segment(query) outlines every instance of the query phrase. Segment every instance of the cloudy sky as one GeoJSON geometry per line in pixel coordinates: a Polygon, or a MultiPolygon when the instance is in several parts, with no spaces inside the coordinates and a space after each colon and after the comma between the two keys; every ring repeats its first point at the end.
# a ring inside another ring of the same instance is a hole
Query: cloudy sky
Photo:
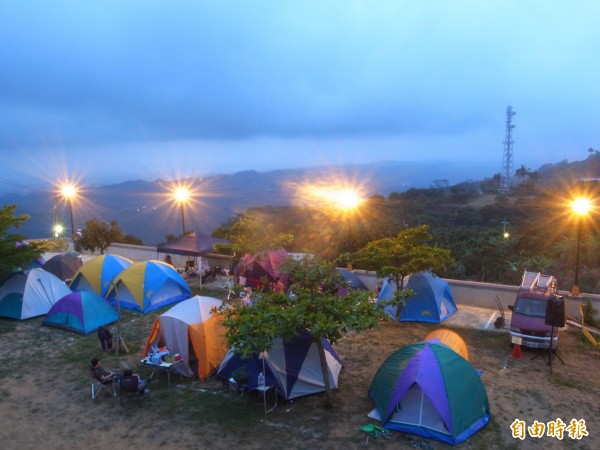
{"type": "Polygon", "coordinates": [[[95,2],[31,0],[17,1],[0,2],[0,187],[18,188],[33,182],[52,183],[60,175],[88,183],[210,175],[249,169],[264,170],[338,163],[361,163],[385,160],[465,161],[487,176],[501,171],[506,107],[511,104],[518,114],[514,117],[514,165],[536,169],[543,163],[586,159],[588,147],[599,148],[597,123],[600,116],[600,1],[455,0],[276,1],[122,0],[95,2]]]}

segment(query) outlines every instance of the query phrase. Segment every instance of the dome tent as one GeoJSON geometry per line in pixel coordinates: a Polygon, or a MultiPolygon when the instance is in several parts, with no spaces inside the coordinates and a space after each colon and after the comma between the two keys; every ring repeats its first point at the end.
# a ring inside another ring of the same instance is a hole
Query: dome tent
{"type": "Polygon", "coordinates": [[[185,364],[175,367],[183,375],[191,377],[197,374],[200,379],[207,379],[211,372],[217,369],[227,350],[227,345],[225,337],[226,330],[221,326],[221,321],[218,315],[213,314],[212,309],[222,307],[223,301],[210,297],[194,296],[175,305],[157,318],[147,342],[144,354],[146,357],[152,345],[166,346],[171,354],[180,354],[185,364]],[[193,360],[197,360],[195,368],[191,366],[193,360]]]}
{"type": "Polygon", "coordinates": [[[134,264],[123,270],[114,280],[111,287],[107,293],[106,298],[111,304],[116,305],[118,300],[120,308],[138,311],[144,313],[172,304],[191,297],[191,290],[185,281],[171,265],[155,260],[151,260],[134,264]]]}
{"type": "Polygon", "coordinates": [[[132,260],[116,255],[101,255],[93,258],[82,265],[73,277],[70,286],[73,291],[92,291],[104,298],[110,288],[113,280],[126,268],[133,264],[132,260]]]}
{"type": "Polygon", "coordinates": [[[468,349],[465,342],[459,334],[451,330],[443,328],[438,329],[434,330],[427,335],[424,340],[443,344],[449,347],[461,356],[466,360],[468,360],[468,349]]]}
{"type": "MultiPolygon", "coordinates": [[[[267,351],[247,359],[243,359],[231,349],[227,352],[217,372],[219,377],[228,380],[236,369],[245,367],[248,375],[247,389],[252,390],[258,387],[258,377],[265,367],[264,377],[267,385],[274,385],[279,395],[286,400],[325,391],[325,388],[318,349],[309,332],[304,332],[294,339],[286,343],[280,338],[274,339],[272,347],[267,351]]],[[[337,388],[339,375],[342,365],[338,356],[328,340],[322,339],[328,369],[329,381],[331,388],[337,388]]]]}
{"type": "Polygon", "coordinates": [[[53,304],[63,297],[71,292],[68,286],[56,276],[40,268],[36,268],[23,272],[17,272],[13,274],[4,282],[0,288],[0,317],[6,317],[21,320],[47,314],[53,304]]]}
{"type": "Polygon", "coordinates": [[[385,428],[434,439],[453,445],[459,444],[465,440],[488,423],[490,416],[487,394],[480,377],[471,364],[447,346],[431,342],[421,342],[399,349],[387,358],[377,371],[370,386],[368,393],[375,405],[375,409],[368,416],[380,421],[385,428]]]}
{"type": "MultiPolygon", "coordinates": [[[[403,304],[400,315],[400,321],[410,321],[440,323],[458,310],[449,285],[446,281],[429,272],[419,272],[411,275],[405,287],[415,292],[415,295],[408,297],[403,304]]],[[[393,298],[396,290],[395,283],[386,278],[378,297],[377,303],[393,298]]],[[[396,307],[389,305],[384,308],[386,313],[395,320],[396,314],[396,307]]]]}
{"type": "Polygon", "coordinates": [[[117,312],[108,302],[98,295],[92,292],[87,291],[70,293],[57,301],[51,308],[41,324],[62,328],[82,334],[88,334],[96,330],[100,327],[117,321],[119,317],[117,312]]]}

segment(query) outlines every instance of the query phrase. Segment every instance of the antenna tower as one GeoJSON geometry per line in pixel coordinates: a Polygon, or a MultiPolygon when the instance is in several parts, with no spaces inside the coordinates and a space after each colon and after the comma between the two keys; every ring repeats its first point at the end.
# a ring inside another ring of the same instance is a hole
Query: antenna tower
{"type": "Polygon", "coordinates": [[[513,146],[514,142],[512,139],[512,130],[515,126],[512,122],[512,118],[516,113],[509,105],[506,110],[506,122],[505,139],[503,142],[504,146],[501,177],[499,191],[503,193],[508,193],[511,186],[511,178],[513,170],[513,146]]]}

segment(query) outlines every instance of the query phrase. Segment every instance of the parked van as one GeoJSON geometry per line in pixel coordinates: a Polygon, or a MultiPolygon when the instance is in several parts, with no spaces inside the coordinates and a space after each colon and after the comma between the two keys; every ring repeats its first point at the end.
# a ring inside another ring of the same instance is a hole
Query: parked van
{"type": "Polygon", "coordinates": [[[558,341],[558,328],[546,324],[546,308],[549,300],[562,299],[557,293],[556,278],[551,275],[525,271],[514,305],[507,306],[512,311],[511,326],[511,341],[530,348],[549,348],[551,341],[553,349],[557,347],[558,341]]]}

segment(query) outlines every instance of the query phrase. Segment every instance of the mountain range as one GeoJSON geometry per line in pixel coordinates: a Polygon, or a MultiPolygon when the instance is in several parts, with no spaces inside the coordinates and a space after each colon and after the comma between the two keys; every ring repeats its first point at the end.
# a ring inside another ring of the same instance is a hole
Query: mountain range
{"type": "MultiPolygon", "coordinates": [[[[488,174],[470,167],[450,162],[424,163],[409,163],[393,161],[387,161],[372,164],[358,165],[331,166],[307,169],[294,169],[259,172],[254,170],[177,181],[192,186],[195,193],[194,198],[182,208],[186,231],[197,230],[208,234],[234,216],[254,206],[282,206],[291,205],[302,199],[300,187],[308,183],[331,182],[346,180],[345,185],[359,186],[365,196],[378,195],[386,196],[393,192],[403,192],[412,188],[425,188],[440,184],[450,185],[474,179],[473,173],[478,173],[478,179],[492,176],[493,170],[488,174]]],[[[139,238],[147,245],[153,246],[164,241],[168,234],[179,235],[182,231],[182,209],[170,196],[173,181],[156,180],[152,181],[135,180],[122,183],[95,187],[82,190],[72,206],[74,229],[82,228],[87,220],[94,218],[108,222],[116,220],[123,231],[139,238]]],[[[35,190],[27,192],[0,195],[1,204],[17,204],[17,214],[28,214],[30,218],[18,232],[30,238],[49,237],[55,220],[63,224],[70,234],[70,216],[68,206],[64,200],[51,191],[35,190]]],[[[545,165],[544,172],[549,173],[557,168],[552,165],[545,165]]]]}

